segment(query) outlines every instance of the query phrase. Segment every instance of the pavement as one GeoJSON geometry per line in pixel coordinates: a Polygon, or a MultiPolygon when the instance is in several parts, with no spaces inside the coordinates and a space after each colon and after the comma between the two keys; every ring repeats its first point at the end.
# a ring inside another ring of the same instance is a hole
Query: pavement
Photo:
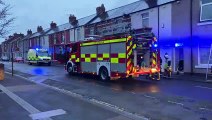
{"type": "Polygon", "coordinates": [[[41,118],[59,120],[71,120],[69,119],[78,120],[92,120],[96,119],[103,120],[111,120],[117,118],[128,120],[129,119],[112,111],[97,106],[87,102],[79,99],[75,97],[72,97],[49,88],[29,81],[27,81],[22,78],[16,76],[12,77],[10,74],[6,74],[6,77],[4,81],[0,81],[0,88],[2,91],[0,94],[0,118],[6,120],[28,120],[32,119],[41,118]],[[42,113],[54,111],[54,110],[58,110],[50,114],[46,114],[42,115],[42,113]]]}
{"type": "MultiPolygon", "coordinates": [[[[23,81],[27,80],[43,89],[36,91],[32,85],[28,86],[28,84],[24,82],[24,87],[22,86],[22,82],[18,82],[14,83],[9,80],[5,79],[4,84],[0,83],[7,88],[6,84],[15,85],[19,86],[24,93],[15,91],[15,94],[31,104],[41,112],[56,110],[61,109],[67,112],[66,114],[75,109],[79,109],[78,113],[82,116],[88,111],[80,111],[84,106],[80,105],[85,103],[90,111],[90,114],[96,114],[92,117],[82,118],[79,116],[74,117],[76,120],[81,119],[105,119],[117,120],[140,119],[163,120],[208,120],[212,119],[212,83],[198,82],[176,78],[172,79],[163,79],[160,81],[136,80],[120,80],[107,82],[101,81],[95,76],[84,76],[78,75],[70,76],[64,71],[63,67],[50,66],[31,66],[24,64],[15,64],[14,67],[16,77],[14,78],[23,81]],[[76,107],[69,106],[71,107],[67,109],[64,107],[72,103],[72,99],[76,99],[80,102],[75,102],[76,107]],[[97,112],[102,110],[105,114],[97,112]],[[103,114],[103,118],[97,116],[103,114]],[[28,90],[30,88],[34,90],[28,90]],[[57,101],[63,101],[61,103],[57,101]],[[59,104],[56,107],[55,104],[59,104]]],[[[11,65],[5,63],[5,68],[7,72],[11,72],[11,65]]],[[[73,119],[71,115],[64,119],[73,119]]],[[[8,79],[12,79],[10,75],[7,73],[8,79]]],[[[0,118],[5,114],[0,112],[0,118]]],[[[25,116],[24,111],[23,114],[20,118],[25,116]]],[[[19,90],[14,88],[11,90],[19,90]]],[[[13,109],[21,109],[17,107],[13,109]]]]}

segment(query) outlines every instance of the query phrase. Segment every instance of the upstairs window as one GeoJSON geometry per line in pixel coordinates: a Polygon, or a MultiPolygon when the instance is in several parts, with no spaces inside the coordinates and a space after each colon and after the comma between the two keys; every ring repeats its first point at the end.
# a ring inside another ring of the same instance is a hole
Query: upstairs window
{"type": "Polygon", "coordinates": [[[54,44],[57,44],[57,34],[54,34],[53,38],[54,36],[54,44]]]}
{"type": "Polygon", "coordinates": [[[78,41],[81,40],[81,35],[80,28],[78,28],[77,31],[77,39],[78,41]]]}
{"type": "Polygon", "coordinates": [[[65,32],[62,32],[62,39],[61,44],[64,44],[65,42],[65,32]]]}
{"type": "Polygon", "coordinates": [[[143,13],[142,15],[141,13],[142,19],[142,26],[143,28],[148,27],[149,27],[149,13],[143,13]]]}
{"type": "Polygon", "coordinates": [[[200,4],[201,8],[200,19],[201,22],[206,21],[212,20],[212,11],[211,13],[212,9],[212,0],[201,0],[201,4],[200,2],[201,6],[200,4]]]}

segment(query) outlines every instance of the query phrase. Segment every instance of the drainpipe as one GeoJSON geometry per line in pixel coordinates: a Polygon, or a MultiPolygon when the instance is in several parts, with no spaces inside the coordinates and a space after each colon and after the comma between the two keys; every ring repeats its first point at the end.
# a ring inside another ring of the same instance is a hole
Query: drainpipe
{"type": "Polygon", "coordinates": [[[23,48],[22,46],[23,50],[22,48],[23,54],[22,53],[23,57],[23,62],[25,62],[25,58],[24,54],[25,56],[24,52],[25,48],[24,50],[24,41],[26,40],[23,40],[23,48]]]}
{"type": "Polygon", "coordinates": [[[192,25],[193,21],[192,19],[193,17],[193,0],[191,0],[190,3],[190,35],[191,49],[191,74],[193,74],[193,47],[192,49],[193,45],[193,25],[192,27],[193,23],[192,25]]]}

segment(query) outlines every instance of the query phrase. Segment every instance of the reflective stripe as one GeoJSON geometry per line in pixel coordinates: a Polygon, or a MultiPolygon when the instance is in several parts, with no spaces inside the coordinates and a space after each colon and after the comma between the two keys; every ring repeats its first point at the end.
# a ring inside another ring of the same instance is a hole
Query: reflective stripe
{"type": "Polygon", "coordinates": [[[84,46],[95,45],[102,44],[115,43],[122,42],[126,42],[126,38],[122,38],[120,39],[108,40],[93,42],[83,43],[82,42],[80,46],[84,46]]]}
{"type": "Polygon", "coordinates": [[[137,47],[135,43],[133,46],[133,50],[134,49],[137,47]]]}
{"type": "Polygon", "coordinates": [[[127,63],[127,67],[128,66],[131,64],[131,60],[130,59],[127,63]]]}
{"type": "Polygon", "coordinates": [[[76,55],[71,55],[71,58],[76,58],[76,55]]]}
{"type": "Polygon", "coordinates": [[[119,63],[119,59],[117,58],[111,58],[111,63],[119,63]]]}
{"type": "Polygon", "coordinates": [[[109,54],[103,54],[103,58],[109,58],[109,54]]]}
{"type": "Polygon", "coordinates": [[[128,59],[132,53],[132,50],[130,50],[127,57],[128,59]]]}
{"type": "Polygon", "coordinates": [[[81,58],[85,58],[85,54],[81,54],[81,58]]]}
{"type": "Polygon", "coordinates": [[[91,58],[85,58],[85,62],[91,62],[91,58]]]}
{"type": "Polygon", "coordinates": [[[153,52],[153,57],[156,58],[156,54],[154,53],[153,52]]]}
{"type": "Polygon", "coordinates": [[[97,58],[97,55],[95,54],[91,54],[90,57],[93,58],[97,58]]]}
{"type": "Polygon", "coordinates": [[[77,57],[76,62],[80,62],[80,59],[78,58],[77,57]]]}
{"type": "Polygon", "coordinates": [[[127,41],[128,39],[128,41],[132,39],[132,36],[128,36],[127,41]]]}
{"type": "Polygon", "coordinates": [[[98,58],[99,61],[102,61],[104,59],[102,58],[98,58]]]}
{"type": "Polygon", "coordinates": [[[118,58],[126,58],[126,53],[119,53],[118,56],[118,58]]]}

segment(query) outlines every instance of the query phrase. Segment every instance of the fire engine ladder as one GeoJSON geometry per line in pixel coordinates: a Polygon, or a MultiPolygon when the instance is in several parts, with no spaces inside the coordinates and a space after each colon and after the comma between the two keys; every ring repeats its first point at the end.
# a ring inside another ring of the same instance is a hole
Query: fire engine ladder
{"type": "MultiPolygon", "coordinates": [[[[210,74],[209,74],[209,70],[210,64],[212,60],[212,44],[211,44],[209,56],[207,68],[206,73],[206,81],[212,81],[212,80],[208,80],[209,75],[212,75],[210,74]]],[[[212,69],[211,72],[212,74],[212,69]]]]}

